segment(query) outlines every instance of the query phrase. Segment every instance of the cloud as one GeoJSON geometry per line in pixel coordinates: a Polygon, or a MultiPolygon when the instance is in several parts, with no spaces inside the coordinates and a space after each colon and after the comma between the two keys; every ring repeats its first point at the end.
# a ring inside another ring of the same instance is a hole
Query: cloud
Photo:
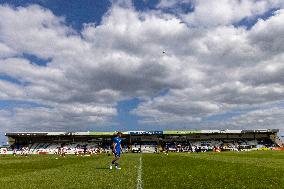
{"type": "Polygon", "coordinates": [[[284,18],[284,9],[279,9],[281,10],[276,11],[272,17],[267,20],[259,20],[253,27],[250,33],[250,38],[251,42],[258,46],[264,53],[269,53],[269,55],[273,55],[281,53],[284,51],[283,43],[284,41],[284,36],[283,31],[284,29],[284,25],[282,21],[284,18]]]}
{"type": "Polygon", "coordinates": [[[3,58],[10,57],[16,54],[16,52],[12,49],[7,46],[7,45],[0,42],[0,58],[3,58]]]}
{"type": "Polygon", "coordinates": [[[0,99],[8,100],[9,99],[19,99],[24,97],[25,95],[23,88],[15,84],[5,81],[0,80],[0,99]]]}
{"type": "Polygon", "coordinates": [[[108,122],[111,123],[112,121],[109,117],[116,115],[116,110],[111,108],[99,107],[84,106],[70,105],[62,105],[55,108],[36,107],[34,108],[16,108],[11,112],[2,110],[0,113],[0,120],[4,131],[23,131],[27,130],[32,131],[46,131],[47,129],[57,131],[66,131],[64,130],[74,131],[74,129],[83,131],[87,129],[95,122],[98,126],[102,126],[108,122]]]}
{"type": "MultiPolygon", "coordinates": [[[[247,109],[262,104],[283,101],[283,56],[283,51],[279,50],[283,45],[279,43],[278,37],[283,33],[281,20],[282,16],[282,10],[278,10],[273,16],[266,20],[259,20],[251,30],[247,30],[242,28],[236,28],[232,26],[217,26],[210,29],[192,29],[199,31],[199,35],[194,36],[189,47],[194,45],[198,48],[192,48],[188,53],[194,60],[194,64],[191,61],[191,65],[197,65],[198,70],[203,78],[192,82],[191,78],[187,80],[188,85],[184,85],[182,89],[174,89],[166,95],[158,97],[148,102],[143,103],[133,112],[145,118],[141,120],[142,123],[151,124],[159,124],[166,125],[170,123],[178,123],[202,125],[202,119],[215,114],[221,114],[232,109],[239,107],[247,109]],[[271,32],[265,32],[266,36],[263,33],[269,29],[273,29],[273,25],[277,25],[276,36],[271,32]],[[268,46],[278,46],[275,48],[262,48],[262,41],[266,42],[268,46]],[[200,107],[196,106],[199,102],[203,102],[200,107]],[[257,36],[261,36],[256,40],[257,36]]],[[[182,66],[187,70],[187,66],[182,66]]],[[[187,72],[188,76],[192,72],[187,72]]]]}
{"type": "Polygon", "coordinates": [[[75,43],[79,41],[79,38],[72,35],[74,31],[70,28],[64,25],[64,19],[56,16],[49,10],[43,8],[36,5],[25,7],[12,8],[4,5],[0,7],[0,17],[1,15],[0,29],[1,35],[0,39],[11,48],[15,49],[19,54],[23,52],[33,54],[41,58],[47,58],[54,57],[61,54],[58,53],[68,53],[72,54],[72,50],[73,51],[80,48],[80,42],[75,47],[75,43]]]}
{"type": "Polygon", "coordinates": [[[8,6],[0,6],[0,48],[0,73],[19,80],[20,84],[0,80],[0,99],[24,100],[41,104],[43,107],[19,108],[2,112],[0,119],[4,129],[15,129],[19,124],[22,129],[33,130],[37,127],[54,130],[64,129],[69,130],[87,128],[92,125],[109,125],[114,124],[113,119],[117,114],[116,106],[119,101],[138,97],[142,102],[132,113],[141,117],[140,124],[174,125],[192,123],[201,125],[203,120],[209,116],[221,114],[236,108],[246,108],[283,101],[283,45],[281,37],[284,32],[282,18],[284,14],[282,8],[266,20],[260,20],[250,29],[235,27],[231,24],[244,18],[261,14],[273,7],[280,6],[277,2],[273,3],[261,1],[250,2],[244,1],[234,1],[233,5],[225,1],[220,1],[220,7],[226,10],[222,15],[216,10],[209,11],[212,16],[204,16],[206,8],[213,7],[210,1],[201,1],[208,4],[200,4],[201,2],[195,2],[195,10],[185,15],[187,23],[174,15],[158,11],[138,12],[129,5],[122,7],[114,4],[104,16],[100,25],[92,23],[86,23],[81,31],[75,31],[66,24],[64,18],[55,16],[50,10],[34,5],[26,7],[12,8],[8,6]],[[38,65],[24,57],[25,52],[39,58],[48,60],[46,66],[38,65]],[[170,92],[163,95],[157,95],[166,89],[170,92]],[[210,28],[204,26],[209,24],[210,28]]]}
{"type": "Polygon", "coordinates": [[[189,25],[194,26],[201,27],[199,26],[205,27],[209,27],[221,25],[229,25],[237,23],[245,19],[254,19],[258,16],[264,14],[272,9],[283,7],[283,2],[271,0],[272,1],[263,0],[257,1],[259,0],[246,1],[248,0],[220,0],[216,1],[208,0],[201,1],[192,1],[193,7],[194,7],[194,11],[188,14],[181,14],[181,16],[189,25]]]}
{"type": "Polygon", "coordinates": [[[284,130],[283,124],[284,114],[284,109],[280,107],[274,107],[272,108],[267,108],[255,110],[249,112],[245,114],[243,114],[239,116],[235,116],[230,119],[215,124],[216,126],[218,125],[224,128],[229,128],[244,129],[248,127],[252,129],[267,128],[275,129],[276,128],[280,129],[282,133],[284,130]]]}
{"type": "MultiPolygon", "coordinates": [[[[173,72],[182,68],[175,64],[176,58],[163,57],[162,48],[153,41],[159,35],[148,37],[152,34],[162,31],[160,27],[153,28],[148,25],[154,23],[167,27],[168,31],[164,31],[165,37],[170,30],[171,23],[178,26],[179,20],[172,18],[170,22],[154,15],[140,15],[133,10],[128,11],[124,8],[114,6],[105,17],[102,25],[97,27],[92,24],[87,24],[83,30],[81,36],[65,25],[64,18],[58,18],[49,11],[38,6],[11,8],[7,6],[1,6],[1,17],[4,18],[0,23],[1,40],[16,52],[16,56],[8,56],[0,61],[1,66],[0,73],[7,75],[22,82],[27,85],[13,85],[21,92],[16,99],[31,101],[50,106],[57,110],[56,114],[51,113],[47,115],[57,115],[64,114],[63,109],[57,107],[68,104],[79,106],[88,106],[108,117],[116,115],[100,111],[97,107],[109,107],[113,109],[118,101],[134,97],[147,98],[168,87],[174,88],[182,86],[175,81],[179,78],[173,72]],[[37,57],[50,60],[46,66],[38,66],[21,55],[25,53],[31,54],[37,57]],[[145,45],[140,49],[139,40],[145,40],[145,45]],[[129,27],[134,23],[139,24],[129,28],[129,33],[122,28],[129,27]],[[141,20],[140,16],[147,16],[147,23],[141,20]],[[129,41],[125,37],[130,33],[134,34],[129,41]],[[131,22],[124,24],[124,20],[133,18],[131,22]],[[117,16],[120,16],[121,21],[117,20],[117,16]],[[152,50],[156,50],[146,57],[152,50]],[[136,39],[140,34],[142,38],[136,39]]],[[[1,90],[3,99],[15,99],[15,95],[1,90]]],[[[26,120],[25,126],[29,127],[31,119],[20,118],[26,120]]],[[[14,86],[8,82],[4,82],[6,88],[14,86]]],[[[181,26],[176,30],[186,30],[185,26],[181,26]]],[[[98,124],[97,120],[93,118],[93,124],[98,124]]],[[[70,126],[66,121],[66,128],[70,126]]],[[[36,117],[37,111],[34,111],[36,117]]],[[[31,114],[23,114],[29,116],[31,114]]]]}

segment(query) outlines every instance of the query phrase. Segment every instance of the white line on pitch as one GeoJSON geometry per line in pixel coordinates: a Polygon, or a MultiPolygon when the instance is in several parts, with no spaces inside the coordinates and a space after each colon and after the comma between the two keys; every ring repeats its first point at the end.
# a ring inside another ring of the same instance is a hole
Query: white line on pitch
{"type": "Polygon", "coordinates": [[[139,159],[138,176],[137,174],[137,187],[135,188],[139,189],[143,189],[142,184],[142,154],[139,159]]]}

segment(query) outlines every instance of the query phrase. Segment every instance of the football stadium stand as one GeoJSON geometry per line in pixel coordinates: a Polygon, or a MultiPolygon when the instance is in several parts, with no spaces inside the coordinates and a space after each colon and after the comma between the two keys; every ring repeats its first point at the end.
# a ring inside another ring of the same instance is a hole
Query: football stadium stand
{"type": "MultiPolygon", "coordinates": [[[[187,152],[228,151],[270,150],[273,149],[284,150],[284,146],[281,140],[277,135],[279,131],[278,129],[258,129],[256,130],[216,130],[168,131],[127,131],[123,133],[122,151],[125,152],[148,153],[171,152],[187,152]]],[[[116,132],[13,132],[4,134],[8,137],[9,145],[6,153],[22,154],[24,149],[28,149],[30,154],[60,154],[63,148],[67,150],[66,154],[86,154],[107,153],[111,153],[112,138],[115,136],[116,132]]]]}

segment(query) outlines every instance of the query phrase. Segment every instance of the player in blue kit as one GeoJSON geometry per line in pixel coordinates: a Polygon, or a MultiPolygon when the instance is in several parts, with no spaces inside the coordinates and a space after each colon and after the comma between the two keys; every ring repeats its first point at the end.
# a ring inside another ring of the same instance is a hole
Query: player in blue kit
{"type": "Polygon", "coordinates": [[[110,169],[114,168],[113,167],[114,164],[116,169],[121,169],[118,164],[117,162],[120,158],[121,150],[121,144],[122,138],[121,140],[122,133],[120,132],[118,132],[116,137],[113,140],[113,151],[115,156],[113,160],[112,159],[112,164],[110,165],[110,169]]]}

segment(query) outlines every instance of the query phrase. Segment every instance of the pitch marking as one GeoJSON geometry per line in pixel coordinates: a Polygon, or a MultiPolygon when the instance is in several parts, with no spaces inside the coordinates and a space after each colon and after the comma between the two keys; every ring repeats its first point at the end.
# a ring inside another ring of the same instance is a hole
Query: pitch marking
{"type": "Polygon", "coordinates": [[[140,156],[139,161],[138,173],[137,178],[137,189],[143,189],[142,184],[142,156],[140,156]]]}

